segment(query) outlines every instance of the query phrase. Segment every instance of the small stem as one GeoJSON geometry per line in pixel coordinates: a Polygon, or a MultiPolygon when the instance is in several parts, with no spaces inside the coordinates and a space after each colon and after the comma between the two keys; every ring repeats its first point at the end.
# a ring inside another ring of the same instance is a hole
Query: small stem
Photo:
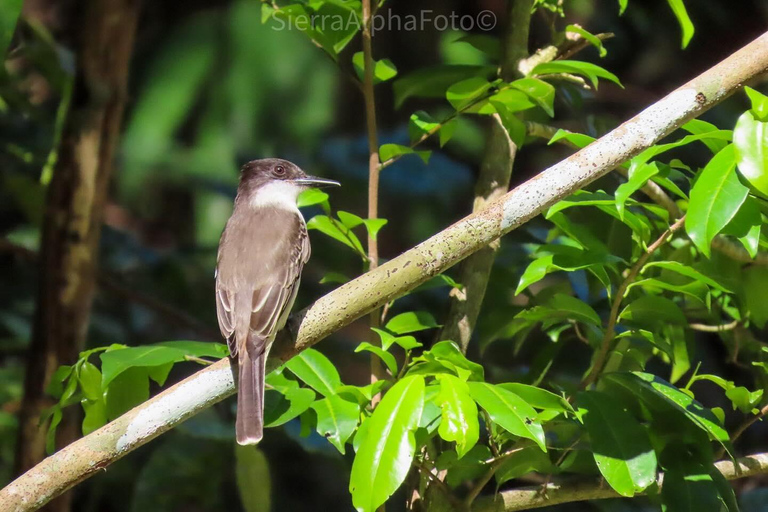
{"type": "Polygon", "coordinates": [[[693,323],[689,324],[689,328],[699,331],[704,332],[712,332],[714,333],[732,330],[736,328],[739,324],[739,320],[735,320],[729,323],[717,325],[709,325],[697,323],[693,323]]]}
{"type": "Polygon", "coordinates": [[[580,385],[580,389],[586,389],[596,381],[603,368],[615,335],[615,330],[621,304],[628,287],[636,278],[641,269],[653,253],[667,241],[669,237],[684,225],[685,219],[684,215],[672,225],[652,244],[647,249],[638,259],[631,268],[628,274],[619,287],[614,298],[605,332],[600,349],[590,372],[580,385]]]}
{"type": "MultiPolygon", "coordinates": [[[[374,62],[372,48],[372,36],[371,29],[372,17],[371,0],[362,0],[362,6],[363,26],[362,31],[362,37],[364,60],[363,93],[364,97],[369,151],[368,219],[374,219],[378,217],[379,176],[380,175],[379,148],[377,129],[374,87],[374,62]]],[[[368,270],[374,270],[378,265],[379,257],[377,240],[368,232],[368,270]]],[[[386,377],[381,362],[376,356],[372,355],[370,360],[371,376],[371,383],[386,377]]],[[[370,313],[369,318],[370,328],[376,328],[380,327],[380,314],[378,308],[370,313]]],[[[371,343],[377,343],[375,335],[371,331],[371,343]]],[[[372,402],[374,406],[378,401],[378,394],[372,402]]]]}
{"type": "Polygon", "coordinates": [[[501,465],[509,456],[522,450],[524,447],[519,447],[510,450],[490,460],[490,467],[480,480],[475,484],[465,499],[464,505],[468,511],[475,499],[492,478],[501,465]]]}
{"type": "Polygon", "coordinates": [[[184,359],[187,361],[194,362],[198,363],[205,366],[208,366],[214,363],[215,361],[206,360],[206,359],[195,356],[189,355],[185,355],[184,359]]]}

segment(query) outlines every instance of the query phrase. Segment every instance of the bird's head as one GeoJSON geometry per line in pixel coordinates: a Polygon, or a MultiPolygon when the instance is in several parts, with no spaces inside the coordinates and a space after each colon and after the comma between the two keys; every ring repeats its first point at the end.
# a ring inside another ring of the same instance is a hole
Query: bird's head
{"type": "Polygon", "coordinates": [[[308,188],[316,188],[330,186],[340,186],[338,182],[322,178],[307,175],[301,168],[289,161],[281,159],[271,158],[251,161],[244,165],[241,171],[240,182],[238,189],[238,201],[245,201],[253,207],[266,206],[282,206],[296,209],[296,199],[300,192],[308,188]]]}

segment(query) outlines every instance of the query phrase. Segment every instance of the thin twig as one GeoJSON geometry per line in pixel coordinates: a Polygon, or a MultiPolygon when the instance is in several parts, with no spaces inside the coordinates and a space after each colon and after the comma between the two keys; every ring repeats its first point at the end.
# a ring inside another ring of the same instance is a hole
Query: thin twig
{"type": "Polygon", "coordinates": [[[698,323],[691,323],[687,326],[692,329],[703,332],[710,332],[715,333],[727,331],[735,329],[739,324],[739,320],[735,320],[729,323],[717,325],[710,325],[698,323]]]}
{"type": "Polygon", "coordinates": [[[586,389],[595,382],[601,372],[615,335],[615,329],[621,305],[628,286],[635,280],[640,270],[656,250],[668,241],[669,237],[684,225],[685,220],[685,216],[682,216],[661,235],[656,241],[652,243],[631,268],[627,276],[622,282],[616,292],[608,319],[608,323],[606,328],[600,349],[590,372],[580,385],[580,389],[586,389]]]}
{"type": "Polygon", "coordinates": [[[515,453],[520,451],[525,447],[519,447],[510,450],[496,457],[487,462],[491,465],[488,470],[475,484],[466,497],[464,503],[465,508],[469,509],[476,498],[492,478],[507,458],[515,453]]]}

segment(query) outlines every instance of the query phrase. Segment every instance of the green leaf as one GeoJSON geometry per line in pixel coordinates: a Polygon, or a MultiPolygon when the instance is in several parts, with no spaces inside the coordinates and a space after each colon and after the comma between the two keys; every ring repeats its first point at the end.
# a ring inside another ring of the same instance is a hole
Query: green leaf
{"type": "Polygon", "coordinates": [[[705,284],[710,287],[724,292],[731,293],[732,291],[713,279],[703,274],[692,267],[676,261],[657,261],[646,264],[639,273],[644,274],[648,269],[657,268],[672,272],[688,277],[705,284]]]}
{"type": "Polygon", "coordinates": [[[718,511],[723,510],[723,503],[717,487],[711,475],[701,465],[697,465],[696,469],[688,467],[683,470],[674,467],[665,472],[664,483],[661,492],[662,508],[663,512],[687,512],[718,511]]]}
{"type": "Polygon", "coordinates": [[[46,391],[46,393],[57,399],[61,398],[64,391],[64,387],[63,383],[68,379],[74,370],[74,366],[62,365],[57,368],[52,376],[46,391]]]}
{"type": "Polygon", "coordinates": [[[761,266],[752,266],[744,269],[742,275],[742,280],[744,292],[745,304],[749,312],[749,317],[756,326],[761,329],[768,323],[768,301],[765,294],[768,289],[768,268],[761,266]]]}
{"type": "Polygon", "coordinates": [[[410,147],[396,144],[385,144],[380,147],[379,153],[381,162],[386,162],[392,159],[408,155],[414,154],[420,157],[424,163],[427,164],[431,155],[431,151],[417,151],[410,147]]]}
{"type": "Polygon", "coordinates": [[[595,391],[589,391],[578,394],[577,402],[578,406],[587,410],[586,414],[582,416],[584,424],[589,434],[595,461],[601,473],[611,487],[623,496],[632,497],[636,492],[640,492],[655,482],[657,463],[656,456],[646,431],[635,418],[622,407],[621,403],[608,394],[595,391]]]}
{"type": "Polygon", "coordinates": [[[514,435],[533,440],[540,447],[542,451],[546,452],[545,438],[542,426],[535,421],[537,413],[532,407],[516,394],[504,388],[483,382],[468,382],[470,393],[475,400],[488,414],[493,422],[497,424],[514,435]]]}
{"type": "Polygon", "coordinates": [[[645,185],[649,179],[659,173],[659,169],[655,162],[650,164],[643,164],[636,166],[630,166],[628,181],[617,187],[615,194],[616,206],[620,216],[623,218],[625,203],[630,196],[645,185]]]}
{"type": "Polygon", "coordinates": [[[711,241],[733,218],[748,195],[748,189],[741,184],[734,170],[735,166],[734,145],[729,145],[712,158],[702,172],[692,189],[690,195],[690,201],[685,223],[686,230],[694,243],[703,254],[709,257],[711,241]]]}
{"type": "Polygon", "coordinates": [[[421,331],[433,328],[441,327],[430,313],[423,311],[417,311],[415,312],[407,312],[399,314],[388,321],[385,327],[389,331],[398,335],[421,331]]]}
{"type": "Polygon", "coordinates": [[[601,58],[607,56],[607,51],[604,47],[601,40],[596,36],[577,25],[570,24],[565,27],[565,32],[570,32],[575,33],[579,35],[585,40],[598,49],[599,55],[601,58]]]}
{"type": "Polygon", "coordinates": [[[621,15],[623,14],[628,4],[628,1],[630,0],[618,0],[620,10],[619,13],[621,15]]]}
{"type": "Polygon", "coordinates": [[[526,446],[511,454],[505,458],[494,474],[498,486],[508,481],[525,475],[535,471],[546,474],[551,474],[557,471],[551,462],[548,455],[543,452],[536,446],[526,446]]]}
{"type": "Polygon", "coordinates": [[[406,350],[410,350],[423,346],[412,336],[402,336],[398,337],[393,335],[386,331],[372,327],[371,330],[377,333],[380,337],[382,348],[387,351],[394,343],[406,350]]]}
{"type": "Polygon", "coordinates": [[[84,412],[84,418],[82,424],[82,434],[85,436],[105,425],[108,421],[107,417],[106,404],[105,399],[101,398],[97,400],[84,400],[81,402],[84,412]]]}
{"type": "Polygon", "coordinates": [[[81,390],[86,399],[95,401],[103,399],[102,384],[102,378],[101,373],[95,365],[85,360],[81,365],[78,366],[77,376],[81,390]]]}
{"type": "MultiPolygon", "coordinates": [[[[374,67],[374,84],[376,84],[390,80],[397,76],[397,69],[390,59],[383,59],[375,62],[374,67]]],[[[354,54],[352,59],[353,65],[358,77],[362,81],[364,78],[364,54],[362,51],[354,54]]]]}
{"type": "Polygon", "coordinates": [[[470,395],[468,386],[463,380],[448,374],[437,376],[440,383],[440,391],[436,400],[441,409],[441,421],[438,428],[438,432],[441,438],[448,442],[455,442],[457,454],[459,458],[463,457],[468,451],[474,447],[479,438],[479,426],[477,406],[470,395]]]}
{"type": "Polygon", "coordinates": [[[414,432],[418,424],[424,405],[425,382],[422,376],[408,376],[396,383],[384,396],[366,423],[366,434],[361,443],[353,463],[350,478],[350,490],[354,507],[361,512],[373,512],[388,499],[402,483],[410,470],[416,447],[414,432]]]}
{"type": "Polygon", "coordinates": [[[415,143],[423,137],[428,136],[438,131],[441,125],[441,124],[425,111],[417,111],[410,116],[409,123],[409,134],[411,142],[415,143]]]}
{"type": "Polygon", "coordinates": [[[689,17],[686,9],[683,0],[667,0],[668,3],[679,23],[682,30],[682,48],[686,48],[694,34],[694,27],[689,17]]]}
{"type": "Polygon", "coordinates": [[[608,80],[622,87],[623,87],[617,76],[599,66],[587,62],[568,60],[558,60],[556,61],[540,63],[534,67],[530,74],[539,76],[544,75],[559,74],[563,73],[581,75],[589,79],[595,89],[598,89],[598,79],[600,78],[608,80]]]}
{"type": "Polygon", "coordinates": [[[752,258],[756,257],[758,250],[762,224],[762,216],[759,202],[751,196],[748,196],[736,214],[726,227],[722,230],[722,234],[736,237],[742,244],[752,258]]]}
{"type": "Polygon", "coordinates": [[[764,198],[768,197],[768,121],[762,121],[758,119],[752,110],[742,113],[737,121],[733,133],[733,143],[735,150],[735,159],[739,172],[751,186],[755,190],[764,198]]]}
{"type": "Polygon", "coordinates": [[[626,306],[619,316],[619,320],[630,325],[642,327],[653,326],[657,326],[661,324],[672,324],[681,325],[686,324],[686,319],[685,315],[678,305],[669,299],[660,296],[650,295],[643,295],[626,306]]]}
{"type": "Polygon", "coordinates": [[[695,425],[708,434],[711,439],[726,443],[729,438],[728,433],[722,426],[711,410],[704,407],[690,396],[666,381],[654,375],[640,372],[606,374],[603,379],[627,389],[643,401],[653,406],[658,406],[670,408],[682,413],[695,425]]]}
{"type": "Polygon", "coordinates": [[[388,223],[388,219],[376,218],[374,219],[364,219],[363,222],[368,232],[373,239],[377,241],[378,232],[388,223]]]}
{"type": "Polygon", "coordinates": [[[297,206],[300,208],[321,204],[327,205],[327,202],[329,197],[327,193],[315,188],[310,188],[301,192],[297,199],[297,206]]]}
{"type": "MultiPolygon", "coordinates": [[[[728,131],[720,131],[716,125],[699,119],[694,119],[684,124],[681,129],[689,132],[694,135],[710,134],[719,137],[728,131]]],[[[724,148],[727,144],[728,139],[706,137],[701,139],[701,142],[709,148],[713,155],[717,153],[724,148]]],[[[731,141],[732,139],[732,132],[731,134],[731,141]]]]}
{"type": "Polygon", "coordinates": [[[457,110],[461,110],[472,104],[477,100],[483,97],[494,85],[486,79],[478,76],[471,78],[455,83],[448,88],[446,92],[446,98],[451,105],[457,110]]]}
{"type": "Polygon", "coordinates": [[[56,432],[57,428],[61,421],[63,416],[61,406],[55,405],[52,410],[51,415],[51,420],[46,437],[46,453],[51,454],[55,451],[56,447],[55,444],[56,432]]]}
{"type": "Polygon", "coordinates": [[[361,342],[355,349],[356,353],[363,351],[371,352],[379,357],[385,364],[393,376],[398,375],[398,369],[396,360],[394,356],[380,347],[371,344],[367,342],[361,342]]]}
{"type": "Polygon", "coordinates": [[[704,125],[690,125],[690,122],[684,126],[691,130],[699,130],[701,132],[686,136],[674,142],[654,145],[645,150],[631,160],[631,165],[635,166],[649,161],[653,158],[667,151],[687,145],[697,141],[701,142],[711,148],[724,148],[728,145],[722,145],[723,142],[731,141],[733,137],[733,132],[729,130],[718,130],[713,125],[709,125],[714,129],[707,131],[703,131],[704,125]]]}
{"type": "Polygon", "coordinates": [[[244,446],[235,444],[235,469],[237,486],[244,512],[268,512],[271,508],[271,481],[268,458],[257,446],[248,445],[244,446]]]}
{"type": "Polygon", "coordinates": [[[334,395],[341,384],[341,380],[338,371],[331,361],[324,355],[320,352],[312,348],[308,348],[289,360],[285,365],[291,372],[308,385],[326,397],[334,395]]]}
{"type": "Polygon", "coordinates": [[[100,358],[102,362],[102,387],[106,389],[115,378],[128,369],[136,367],[166,367],[170,363],[185,361],[188,356],[221,358],[226,356],[228,352],[226,345],[219,343],[213,343],[190,341],[174,341],[136,347],[129,347],[112,349],[100,354],[100,358]]]}
{"type": "Polygon", "coordinates": [[[563,129],[558,129],[556,133],[550,138],[548,145],[551,145],[561,140],[565,140],[580,149],[594,142],[595,138],[587,135],[568,131],[563,129]]]}
{"type": "Polygon", "coordinates": [[[311,405],[314,401],[316,397],[315,392],[310,389],[297,387],[287,389],[283,392],[268,389],[265,391],[264,414],[264,427],[274,427],[282,425],[304,413],[311,405]]]}
{"type": "Polygon", "coordinates": [[[574,412],[572,406],[562,397],[544,389],[538,387],[520,383],[502,383],[497,386],[511,391],[521,398],[534,408],[545,410],[551,410],[561,412],[574,412]]]}
{"type": "Polygon", "coordinates": [[[343,274],[336,272],[328,272],[320,279],[319,284],[335,283],[342,284],[349,282],[350,278],[343,274]]]}
{"type": "Polygon", "coordinates": [[[738,409],[745,414],[751,412],[761,401],[763,394],[763,390],[761,389],[751,392],[746,388],[741,386],[735,386],[726,390],[726,396],[732,403],[733,408],[738,409]]]}
{"type": "Polygon", "coordinates": [[[6,0],[0,10],[0,55],[5,62],[5,57],[15,29],[16,23],[21,12],[22,6],[22,0],[6,0]]]}
{"type": "Polygon", "coordinates": [[[590,306],[578,298],[565,294],[557,293],[546,301],[545,305],[553,310],[556,314],[561,315],[566,318],[598,326],[601,326],[601,319],[595,310],[590,306]]]}
{"type": "Polygon", "coordinates": [[[756,119],[759,121],[768,121],[768,97],[748,86],[744,86],[744,90],[748,97],[751,103],[751,111],[756,119]]]}
{"type": "Polygon", "coordinates": [[[501,53],[501,47],[499,39],[490,35],[480,34],[468,34],[457,39],[456,42],[464,42],[469,44],[476,49],[484,53],[493,61],[497,61],[501,53]]]}
{"type": "Polygon", "coordinates": [[[325,215],[316,215],[307,222],[307,229],[315,229],[340,242],[351,248],[360,255],[364,256],[365,252],[357,236],[348,228],[339,222],[335,222],[329,217],[325,215]]]}
{"type": "Polygon", "coordinates": [[[469,379],[482,381],[484,377],[484,370],[482,366],[467,359],[465,355],[460,351],[456,343],[452,341],[446,340],[434,344],[430,350],[423,353],[422,357],[414,359],[414,361],[424,360],[436,362],[440,365],[453,371],[460,377],[465,380],[469,379]]]}
{"type": "Polygon", "coordinates": [[[337,395],[332,395],[324,399],[316,401],[311,406],[317,414],[317,432],[328,440],[332,444],[343,454],[345,453],[345,444],[354,432],[358,425],[360,413],[360,408],[358,404],[346,400],[337,395]]]}
{"type": "Polygon", "coordinates": [[[439,66],[421,69],[395,81],[393,87],[395,98],[395,107],[400,108],[405,101],[411,97],[428,98],[443,98],[451,85],[469,78],[482,76],[491,77],[496,73],[496,66],[443,65],[439,66]]]}
{"type": "Polygon", "coordinates": [[[110,421],[118,417],[129,410],[145,401],[149,398],[149,381],[146,368],[136,367],[132,367],[127,369],[112,379],[105,395],[107,417],[110,421]]]}
{"type": "Polygon", "coordinates": [[[454,134],[457,126],[457,123],[454,119],[443,124],[439,132],[439,144],[441,148],[450,141],[454,134]]]}
{"type": "Polygon", "coordinates": [[[503,104],[491,100],[490,103],[496,110],[501,120],[501,122],[508,135],[511,140],[518,148],[523,145],[527,131],[527,130],[523,122],[511,111],[503,104]]]}

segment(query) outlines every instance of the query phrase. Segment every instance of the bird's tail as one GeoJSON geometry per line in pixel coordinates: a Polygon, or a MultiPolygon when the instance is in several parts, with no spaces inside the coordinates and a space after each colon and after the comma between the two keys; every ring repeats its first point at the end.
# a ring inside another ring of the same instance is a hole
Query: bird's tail
{"type": "Polygon", "coordinates": [[[253,353],[249,354],[247,349],[242,349],[239,355],[239,367],[236,433],[237,443],[241,445],[256,444],[262,439],[263,433],[265,366],[267,354],[263,352],[255,357],[253,353]]]}

